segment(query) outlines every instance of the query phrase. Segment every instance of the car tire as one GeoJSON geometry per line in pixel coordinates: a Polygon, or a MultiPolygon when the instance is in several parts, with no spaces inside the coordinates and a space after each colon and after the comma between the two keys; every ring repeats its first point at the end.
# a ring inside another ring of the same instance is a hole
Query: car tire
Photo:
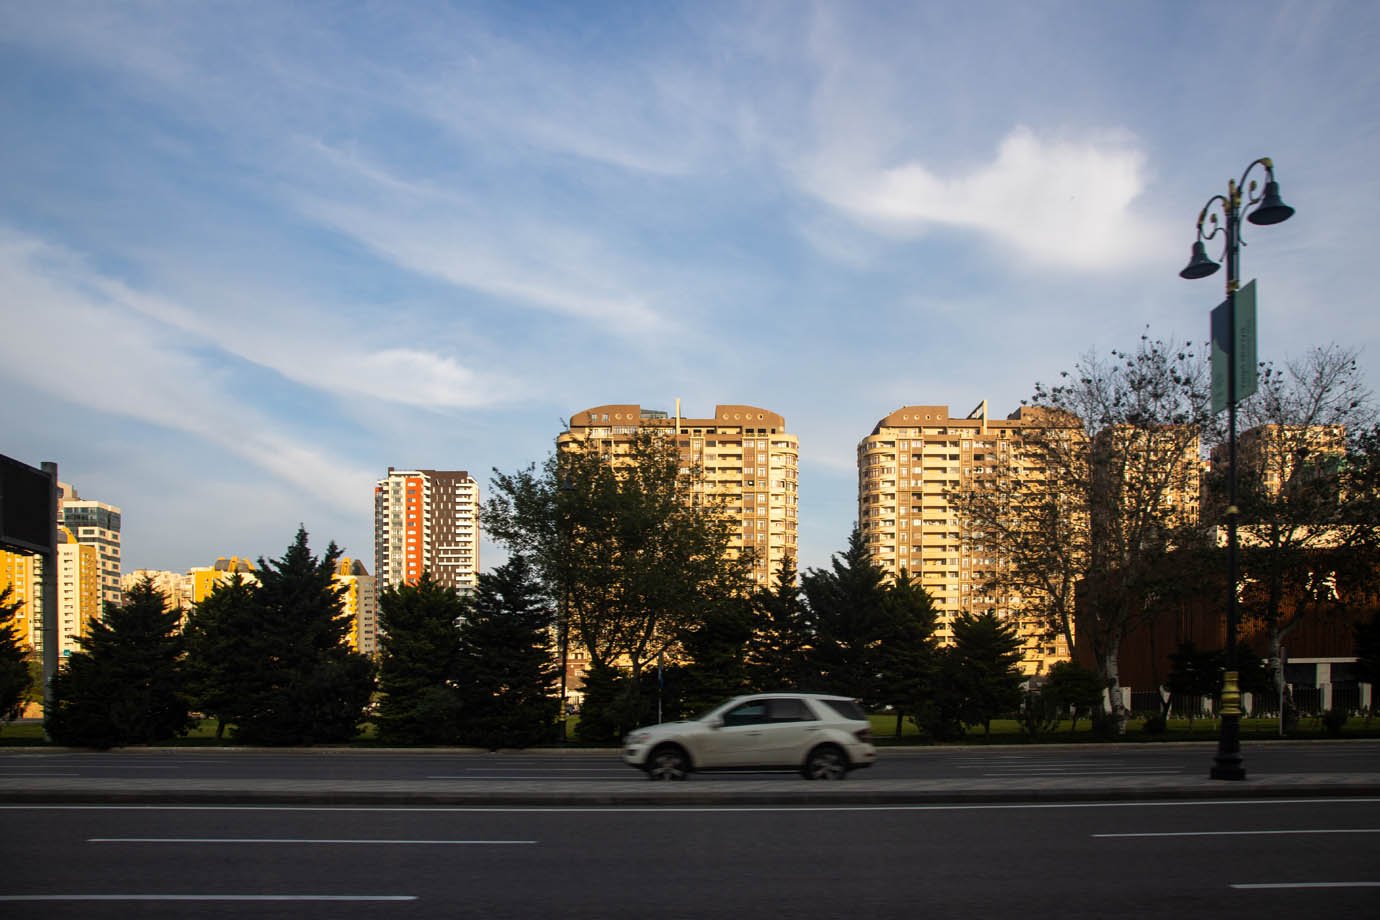
{"type": "Polygon", "coordinates": [[[847,776],[849,765],[845,753],[835,745],[821,745],[811,750],[802,768],[802,774],[806,779],[817,780],[842,780],[847,776]]]}
{"type": "Polygon", "coordinates": [[[684,781],[690,771],[690,761],[684,750],[675,745],[662,745],[652,751],[648,758],[646,769],[649,779],[656,781],[684,781]]]}

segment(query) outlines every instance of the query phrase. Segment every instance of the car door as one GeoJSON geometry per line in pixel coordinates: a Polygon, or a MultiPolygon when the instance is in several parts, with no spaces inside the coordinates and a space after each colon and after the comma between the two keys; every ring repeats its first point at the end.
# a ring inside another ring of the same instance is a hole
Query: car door
{"type": "Polygon", "coordinates": [[[724,712],[706,734],[698,758],[699,767],[708,768],[719,768],[753,766],[761,763],[765,744],[764,731],[768,722],[767,699],[759,698],[740,702],[724,712]]]}
{"type": "Polygon", "coordinates": [[[800,764],[819,733],[820,721],[804,700],[796,697],[782,697],[767,700],[767,719],[762,728],[760,749],[760,763],[765,766],[796,766],[800,764]]]}

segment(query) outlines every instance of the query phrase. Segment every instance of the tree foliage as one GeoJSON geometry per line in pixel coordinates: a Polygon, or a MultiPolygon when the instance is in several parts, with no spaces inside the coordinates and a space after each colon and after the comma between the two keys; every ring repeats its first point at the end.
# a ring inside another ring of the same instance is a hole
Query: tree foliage
{"type": "Polygon", "coordinates": [[[485,522],[492,537],[530,560],[569,633],[569,641],[585,650],[592,662],[580,726],[599,724],[601,704],[636,710],[636,690],[619,691],[606,698],[604,689],[616,686],[618,669],[626,667],[634,687],[649,664],[676,650],[689,631],[699,627],[705,612],[747,591],[748,559],[731,552],[729,520],[716,502],[699,492],[700,471],[686,463],[673,436],[643,429],[614,452],[604,441],[574,441],[537,468],[533,465],[512,475],[494,471],[494,493],[485,506],[485,522]]]}
{"type": "Polygon", "coordinates": [[[367,657],[352,651],[348,645],[350,622],[341,605],[341,591],[332,580],[341,551],[332,542],[321,559],[311,554],[305,529],[300,527],[295,540],[279,560],[259,560],[259,585],[254,589],[255,605],[261,617],[258,632],[248,641],[258,663],[255,686],[249,689],[245,714],[235,728],[235,736],[245,742],[278,745],[344,742],[356,736],[373,688],[373,665],[367,657]]]}
{"type": "Polygon", "coordinates": [[[263,616],[257,605],[254,586],[235,573],[228,582],[219,583],[209,595],[194,607],[184,628],[186,655],[184,671],[192,707],[207,717],[217,719],[217,738],[223,737],[226,727],[246,720],[252,692],[264,678],[262,674],[265,664],[255,651],[263,616]]]}
{"type": "Polygon", "coordinates": [[[27,700],[31,682],[29,655],[17,633],[17,619],[21,604],[13,598],[11,587],[7,585],[0,592],[0,722],[11,721],[19,717],[27,700]]]}
{"type": "Polygon", "coordinates": [[[850,535],[848,548],[842,554],[833,554],[830,569],[810,569],[803,576],[803,589],[815,629],[812,660],[823,690],[860,699],[868,706],[875,706],[884,694],[882,683],[883,644],[894,634],[891,612],[886,606],[886,574],[873,560],[864,543],[859,529],[855,527],[850,535]]]}
{"type": "Polygon", "coordinates": [[[185,734],[191,724],[181,668],[183,648],[178,612],[169,609],[164,597],[146,577],[127,592],[123,604],[107,606],[104,620],[91,620],[88,634],[78,639],[79,648],[53,678],[51,707],[46,718],[46,730],[52,739],[61,744],[102,749],[129,744],[149,744],[185,734]]]}
{"type": "Polygon", "coordinates": [[[460,737],[460,695],[457,679],[460,669],[460,624],[466,612],[466,602],[453,590],[439,584],[425,571],[417,583],[388,586],[379,597],[381,648],[376,722],[379,741],[390,744],[455,744],[460,737]]]}
{"type": "MultiPolygon", "coordinates": [[[[1332,346],[1315,348],[1282,366],[1263,364],[1257,394],[1242,404],[1241,414],[1245,431],[1237,459],[1239,524],[1241,534],[1242,614],[1264,625],[1277,687],[1284,680],[1281,648],[1290,633],[1307,620],[1341,610],[1366,593],[1375,576],[1375,490],[1369,476],[1375,408],[1353,349],[1332,346]]],[[[1211,479],[1206,514],[1222,521],[1229,491],[1224,471],[1211,479]]]]}
{"type": "Polygon", "coordinates": [[[812,648],[812,626],[807,608],[803,602],[794,559],[787,554],[782,559],[771,586],[760,589],[752,595],[752,633],[747,642],[746,665],[749,684],[756,690],[807,690],[813,683],[810,655],[812,648]]]}
{"type": "Polygon", "coordinates": [[[491,749],[534,745],[551,739],[559,703],[554,694],[556,671],[551,658],[553,614],[526,558],[518,553],[501,566],[479,576],[477,593],[461,628],[456,673],[460,702],[461,741],[491,749]]]}
{"type": "Polygon", "coordinates": [[[1014,625],[1003,621],[991,610],[979,615],[960,614],[953,622],[954,658],[963,665],[953,677],[955,690],[962,694],[961,719],[967,725],[983,725],[985,733],[990,733],[990,720],[1003,714],[1014,712],[1020,703],[1021,663],[1021,642],[1014,625]]]}
{"type": "Polygon", "coordinates": [[[1051,666],[1044,684],[1038,693],[1061,715],[1068,714],[1072,720],[1071,731],[1076,731],[1080,717],[1089,717],[1100,708],[1104,687],[1096,673],[1071,661],[1060,661],[1051,666]]]}
{"type": "Polygon", "coordinates": [[[1030,403],[1053,421],[1023,434],[1023,449],[1039,473],[1035,499],[1019,511],[1028,517],[1018,533],[1043,533],[1048,541],[1067,540],[1076,550],[1053,555],[1045,581],[1055,602],[1048,609],[1067,617],[1067,576],[1077,573],[1080,638],[1092,647],[1099,676],[1109,688],[1114,721],[1123,720],[1117,661],[1124,636],[1155,613],[1154,597],[1163,577],[1163,559],[1176,547],[1193,543],[1201,445],[1212,433],[1209,369],[1205,356],[1194,348],[1143,337],[1134,351],[1111,351],[1109,360],[1088,355],[1054,385],[1037,384],[1030,403]],[[1078,419],[1083,431],[1070,432],[1069,419],[1078,419]]]}

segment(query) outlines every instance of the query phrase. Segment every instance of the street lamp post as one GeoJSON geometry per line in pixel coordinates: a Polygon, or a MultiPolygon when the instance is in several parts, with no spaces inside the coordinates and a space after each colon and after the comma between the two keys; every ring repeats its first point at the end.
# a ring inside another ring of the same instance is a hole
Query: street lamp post
{"type": "Polygon", "coordinates": [[[1228,462],[1228,505],[1226,509],[1228,544],[1228,575],[1226,629],[1226,665],[1220,705],[1221,728],[1219,744],[1209,776],[1214,779],[1241,780],[1245,778],[1239,740],[1241,711],[1237,655],[1238,603],[1238,491],[1236,434],[1237,388],[1237,293],[1239,285],[1239,251],[1241,244],[1241,216],[1256,225],[1272,225],[1288,219],[1295,210],[1282,202],[1270,158],[1253,160],[1236,183],[1229,180],[1227,195],[1213,195],[1202,208],[1197,219],[1197,237],[1192,247],[1190,262],[1179,274],[1186,279],[1199,279],[1214,274],[1221,266],[1206,255],[1205,241],[1223,234],[1226,265],[1226,337],[1222,344],[1227,358],[1228,462]],[[1260,195],[1254,180],[1246,187],[1247,178],[1258,165],[1266,171],[1266,183],[1260,195]],[[1219,204],[1223,219],[1220,223],[1214,206],[1219,204]],[[1208,221],[1212,229],[1204,235],[1204,220],[1208,221]],[[1248,196],[1243,209],[1242,187],[1248,196]]]}

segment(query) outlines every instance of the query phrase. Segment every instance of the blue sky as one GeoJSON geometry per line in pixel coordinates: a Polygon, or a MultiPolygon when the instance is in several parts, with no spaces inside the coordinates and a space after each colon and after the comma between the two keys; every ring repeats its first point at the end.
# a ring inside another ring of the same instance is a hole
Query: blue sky
{"type": "Polygon", "coordinates": [[[1199,208],[1258,156],[1272,156],[1294,220],[1248,231],[1242,276],[1260,278],[1260,357],[1279,362],[1330,342],[1356,348],[1372,383],[1380,348],[1372,267],[1377,247],[1380,5],[1369,2],[945,3],[63,3],[0,4],[0,452],[32,464],[52,459],[85,496],[124,507],[125,568],[187,569],[223,555],[278,556],[303,522],[319,549],[331,538],[372,569],[372,485],[390,466],[511,471],[548,456],[565,417],[613,401],[707,416],[717,403],[750,403],[782,413],[801,443],[801,565],[821,566],[844,545],[856,515],[855,447],[879,419],[904,404],[946,404],[962,415],[984,399],[999,416],[1088,353],[1133,346],[1140,335],[1202,341],[1221,280],[1181,281],[1199,208]]]}

